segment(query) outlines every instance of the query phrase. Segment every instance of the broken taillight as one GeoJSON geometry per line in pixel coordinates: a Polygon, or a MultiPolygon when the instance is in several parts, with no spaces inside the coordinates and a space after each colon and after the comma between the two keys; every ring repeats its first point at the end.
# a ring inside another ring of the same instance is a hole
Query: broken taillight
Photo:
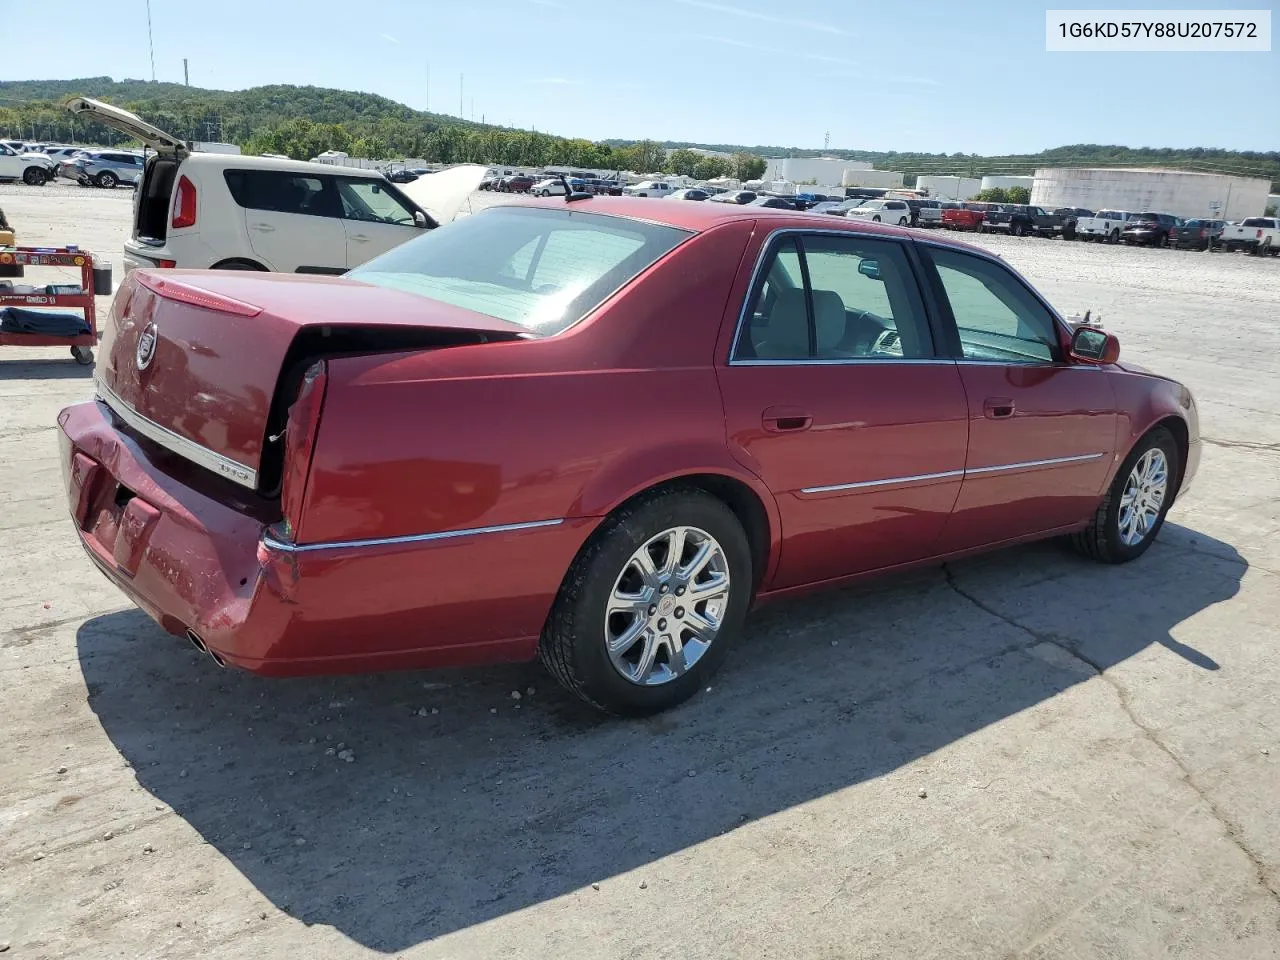
{"type": "Polygon", "coordinates": [[[195,187],[187,177],[184,175],[179,177],[178,183],[176,188],[171,227],[176,228],[192,227],[196,224],[197,214],[197,196],[195,187]]]}
{"type": "Polygon", "coordinates": [[[325,361],[321,360],[310,365],[305,372],[296,398],[287,413],[284,442],[284,460],[281,493],[281,503],[286,532],[296,541],[298,537],[311,461],[322,410],[327,381],[327,369],[325,361]]]}

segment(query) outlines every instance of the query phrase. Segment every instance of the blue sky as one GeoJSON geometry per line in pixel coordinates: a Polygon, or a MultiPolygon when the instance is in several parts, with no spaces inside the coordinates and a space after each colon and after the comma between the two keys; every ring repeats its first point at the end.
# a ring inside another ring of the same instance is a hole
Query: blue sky
{"type": "MultiPolygon", "coordinates": [[[[570,0],[386,0],[357,5],[345,0],[151,0],[156,76],[180,82],[183,56],[190,58],[192,85],[234,89],[268,83],[310,84],[375,92],[421,108],[458,115],[460,75],[464,75],[461,111],[468,117],[588,138],[624,137],[820,147],[828,131],[832,147],[1000,154],[1082,142],[1272,150],[1280,148],[1280,53],[1046,53],[1044,4],[1017,2],[798,0],[651,0],[635,3],[570,0]]],[[[95,76],[150,78],[144,0],[113,0],[111,17],[58,17],[6,44],[0,76],[7,79],[95,76]]],[[[1211,8],[1214,4],[1165,1],[1164,7],[1211,8]]]]}

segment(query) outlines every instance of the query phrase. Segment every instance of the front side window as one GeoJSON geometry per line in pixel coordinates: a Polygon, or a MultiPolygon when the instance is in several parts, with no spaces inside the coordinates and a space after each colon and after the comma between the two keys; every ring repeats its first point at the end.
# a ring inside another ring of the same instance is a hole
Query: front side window
{"type": "Polygon", "coordinates": [[[447,230],[431,230],[350,272],[345,276],[365,283],[397,289],[505,320],[540,335],[555,335],[578,321],[607,297],[685,240],[689,232],[670,227],[572,210],[500,207],[453,222],[447,230]]]}
{"type": "Polygon", "coordinates": [[[336,184],[344,219],[412,226],[414,222],[414,214],[380,182],[369,180],[353,180],[338,178],[336,184]]]}
{"type": "Polygon", "coordinates": [[[965,359],[1012,363],[1046,363],[1055,360],[1057,339],[1055,321],[1050,313],[1023,282],[1001,265],[985,258],[946,248],[929,248],[928,253],[958,329],[962,355],[965,359]]]}
{"type": "Polygon", "coordinates": [[[812,235],[786,238],[775,246],[752,294],[745,325],[739,333],[734,356],[736,360],[837,360],[927,358],[934,354],[925,313],[907,255],[899,243],[871,238],[812,235]]]}

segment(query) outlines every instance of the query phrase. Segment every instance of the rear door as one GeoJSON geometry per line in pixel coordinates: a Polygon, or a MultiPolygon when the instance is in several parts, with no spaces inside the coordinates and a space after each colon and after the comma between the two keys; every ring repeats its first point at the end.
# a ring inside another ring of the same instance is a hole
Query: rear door
{"type": "Polygon", "coordinates": [[[346,248],[346,267],[353,268],[417,235],[419,229],[415,224],[414,211],[381,179],[334,176],[334,181],[342,214],[346,248]]]}
{"type": "Polygon", "coordinates": [[[227,250],[226,256],[251,257],[272,270],[283,272],[338,274],[346,270],[346,238],[337,193],[330,176],[283,170],[242,169],[225,171],[225,178],[234,199],[243,210],[249,250],[227,250]]]}
{"type": "Polygon", "coordinates": [[[1068,363],[1063,355],[1058,325],[1051,311],[1025,282],[994,257],[921,242],[920,249],[927,264],[967,396],[969,435],[964,481],[942,543],[945,551],[966,549],[1051,530],[1088,520],[1110,472],[1115,447],[1116,405],[1109,378],[1103,368],[1068,363]]]}
{"type": "Polygon", "coordinates": [[[954,361],[937,358],[908,242],[816,230],[779,230],[766,240],[745,305],[741,305],[728,361],[718,368],[731,453],[770,487],[780,510],[783,543],[772,589],[811,583],[932,556],[960,487],[967,435],[965,396],[954,361]]]}

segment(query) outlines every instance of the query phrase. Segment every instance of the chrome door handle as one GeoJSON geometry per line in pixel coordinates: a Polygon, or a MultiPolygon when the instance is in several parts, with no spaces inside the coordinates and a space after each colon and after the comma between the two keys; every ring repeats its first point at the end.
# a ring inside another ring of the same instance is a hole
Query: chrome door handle
{"type": "Polygon", "coordinates": [[[991,419],[1002,419],[1012,417],[1015,411],[1015,405],[1013,400],[1009,398],[988,398],[984,403],[984,415],[991,419]]]}
{"type": "Polygon", "coordinates": [[[275,228],[269,224],[263,223],[256,223],[251,225],[254,230],[264,233],[274,232],[275,228]]]}
{"type": "Polygon", "coordinates": [[[366,235],[353,235],[348,239],[358,242],[367,242],[371,239],[366,235]]]}

